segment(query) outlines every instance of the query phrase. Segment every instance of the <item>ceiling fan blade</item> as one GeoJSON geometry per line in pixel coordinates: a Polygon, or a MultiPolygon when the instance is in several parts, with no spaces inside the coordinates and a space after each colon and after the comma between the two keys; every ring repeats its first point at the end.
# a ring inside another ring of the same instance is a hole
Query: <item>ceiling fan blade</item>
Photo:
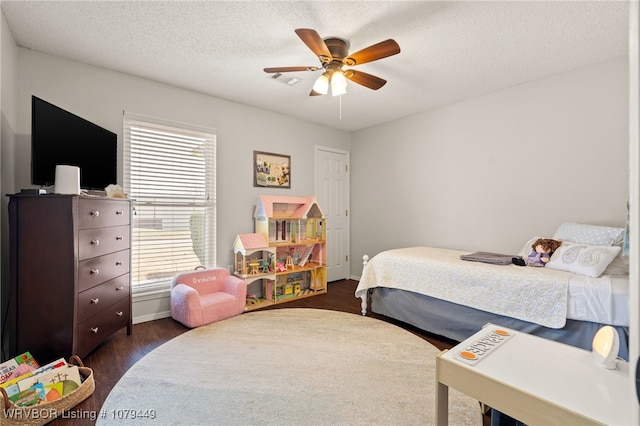
{"type": "Polygon", "coordinates": [[[354,82],[364,86],[370,89],[377,90],[386,84],[386,80],[370,74],[360,71],[353,70],[349,69],[349,70],[344,71],[344,76],[348,79],[354,82]]]}
{"type": "Polygon", "coordinates": [[[351,54],[343,60],[343,64],[350,66],[358,65],[387,57],[400,53],[400,47],[393,39],[389,39],[370,46],[352,54],[351,54]]]}
{"type": "Polygon", "coordinates": [[[286,72],[309,71],[315,71],[319,69],[318,67],[310,66],[291,66],[287,67],[278,67],[264,68],[264,72],[269,73],[280,73],[286,72]]]}
{"type": "Polygon", "coordinates": [[[309,48],[320,58],[321,62],[330,62],[332,57],[331,53],[323,40],[315,30],[311,29],[300,28],[295,30],[296,33],[309,48]]]}
{"type": "Polygon", "coordinates": [[[309,96],[322,96],[322,94],[312,89],[310,93],[309,92],[309,96]]]}

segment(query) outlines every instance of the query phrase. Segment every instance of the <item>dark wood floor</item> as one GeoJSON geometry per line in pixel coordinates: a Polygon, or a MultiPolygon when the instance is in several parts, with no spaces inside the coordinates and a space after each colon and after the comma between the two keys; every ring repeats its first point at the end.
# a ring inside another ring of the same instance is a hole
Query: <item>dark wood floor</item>
{"type": "MultiPolygon", "coordinates": [[[[133,325],[132,335],[127,336],[124,329],[112,336],[83,360],[85,366],[93,369],[96,387],[93,395],[60,418],[50,423],[51,426],[84,425],[94,425],[96,416],[101,415],[100,410],[110,391],[129,368],[145,355],[160,345],[189,330],[171,318],[166,318],[133,325]]],[[[298,308],[310,308],[334,310],[360,315],[360,300],[354,297],[357,281],[351,280],[329,282],[327,293],[270,307],[265,309],[298,308]]],[[[456,343],[444,338],[428,334],[415,328],[369,312],[368,316],[384,320],[402,327],[428,341],[441,350],[450,348],[456,343]]]]}

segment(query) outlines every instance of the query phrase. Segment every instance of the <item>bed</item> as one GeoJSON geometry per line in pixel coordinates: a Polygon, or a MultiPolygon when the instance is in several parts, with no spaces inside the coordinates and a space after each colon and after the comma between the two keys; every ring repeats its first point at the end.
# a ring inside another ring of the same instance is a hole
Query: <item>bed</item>
{"type": "MultiPolygon", "coordinates": [[[[410,324],[428,332],[460,342],[478,331],[489,322],[590,350],[593,336],[604,324],[615,327],[620,337],[620,357],[628,361],[629,333],[629,292],[628,259],[623,251],[625,229],[569,222],[560,225],[552,238],[563,241],[545,267],[518,266],[512,263],[502,264],[486,261],[462,260],[472,252],[432,247],[409,247],[383,251],[366,262],[355,295],[361,299],[363,316],[369,307],[373,312],[410,324]]],[[[534,237],[526,242],[517,255],[526,257],[533,241],[540,237],[534,237]]]]}

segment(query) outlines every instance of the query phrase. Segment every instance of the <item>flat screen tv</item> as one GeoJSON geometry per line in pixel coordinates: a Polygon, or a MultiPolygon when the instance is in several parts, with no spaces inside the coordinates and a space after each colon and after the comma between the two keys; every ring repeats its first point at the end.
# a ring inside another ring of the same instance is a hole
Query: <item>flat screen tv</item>
{"type": "Polygon", "coordinates": [[[46,186],[55,185],[55,165],[68,165],[80,167],[80,188],[88,190],[104,190],[108,185],[117,183],[117,135],[110,131],[35,96],[32,96],[31,176],[33,185],[46,186]]]}

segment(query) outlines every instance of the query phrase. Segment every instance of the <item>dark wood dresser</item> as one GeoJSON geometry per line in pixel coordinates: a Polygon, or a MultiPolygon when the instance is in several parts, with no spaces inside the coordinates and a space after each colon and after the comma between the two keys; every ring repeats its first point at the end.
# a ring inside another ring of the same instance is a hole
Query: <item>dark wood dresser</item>
{"type": "Polygon", "coordinates": [[[131,335],[132,319],[130,280],[130,262],[131,205],[129,200],[100,197],[67,195],[17,195],[10,195],[9,210],[10,240],[10,279],[3,295],[7,296],[7,303],[3,302],[3,332],[11,358],[28,350],[42,364],[74,354],[84,357],[105,339],[122,328],[127,327],[127,333],[131,335]]]}

